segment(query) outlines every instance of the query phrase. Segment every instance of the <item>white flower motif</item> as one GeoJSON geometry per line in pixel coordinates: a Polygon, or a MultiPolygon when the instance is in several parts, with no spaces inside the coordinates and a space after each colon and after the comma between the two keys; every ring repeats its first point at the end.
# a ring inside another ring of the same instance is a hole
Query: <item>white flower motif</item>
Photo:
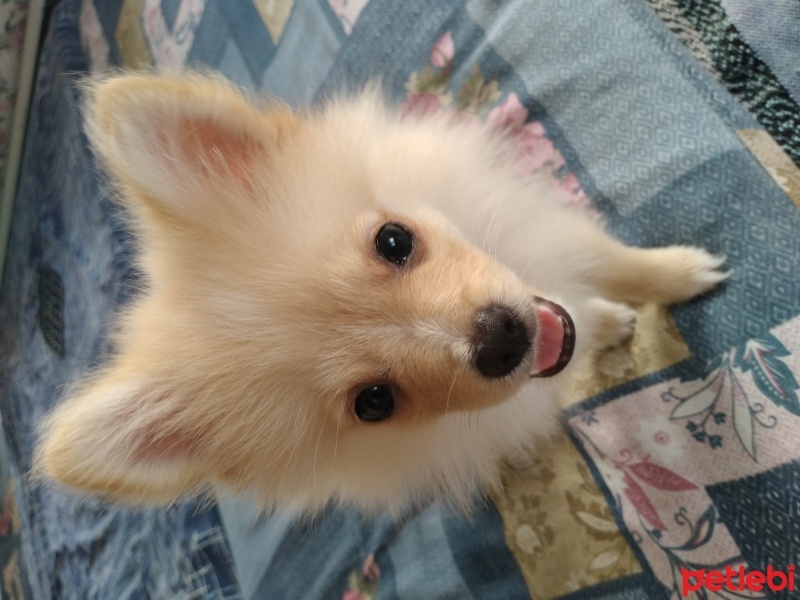
{"type": "Polygon", "coordinates": [[[527,554],[533,554],[536,550],[542,546],[541,540],[533,528],[526,524],[523,524],[516,529],[515,535],[516,543],[521,550],[527,554]]]}
{"type": "Polygon", "coordinates": [[[670,421],[666,417],[642,422],[640,426],[640,439],[643,451],[653,457],[654,461],[670,463],[674,460],[679,458],[685,453],[684,443],[689,437],[689,433],[681,423],[670,421]]]}
{"type": "Polygon", "coordinates": [[[789,194],[791,192],[789,184],[789,180],[778,172],[774,167],[770,166],[766,166],[765,168],[773,179],[785,193],[789,194]]]}

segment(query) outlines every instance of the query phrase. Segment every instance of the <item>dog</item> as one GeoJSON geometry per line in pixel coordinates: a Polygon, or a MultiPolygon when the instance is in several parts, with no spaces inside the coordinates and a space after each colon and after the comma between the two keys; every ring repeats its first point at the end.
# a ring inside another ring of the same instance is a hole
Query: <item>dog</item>
{"type": "Polygon", "coordinates": [[[140,294],[118,318],[113,354],[105,365],[79,382],[45,420],[35,459],[37,473],[67,486],[113,500],[137,504],[161,504],[212,489],[255,492],[263,506],[311,513],[336,502],[369,511],[400,511],[418,502],[441,501],[467,507],[480,492],[499,488],[503,463],[533,453],[558,426],[558,396],[578,368],[597,351],[621,343],[632,335],[636,314],[628,303],[681,303],[709,291],[725,278],[723,259],[697,247],[632,248],[610,237],[593,220],[560,204],[542,177],[519,175],[505,137],[481,124],[447,114],[399,115],[374,88],[304,111],[248,97],[218,76],[197,73],[174,77],[125,73],[90,86],[86,111],[89,140],[131,216],[144,283],[140,294]]]}

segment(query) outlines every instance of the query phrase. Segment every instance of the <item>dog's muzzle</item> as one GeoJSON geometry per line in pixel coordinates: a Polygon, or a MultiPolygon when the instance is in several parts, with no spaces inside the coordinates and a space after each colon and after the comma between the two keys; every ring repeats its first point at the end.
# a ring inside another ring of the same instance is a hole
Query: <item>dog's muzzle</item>
{"type": "Polygon", "coordinates": [[[508,307],[493,305],[479,311],[476,318],[476,346],[475,365],[478,371],[486,377],[495,378],[506,376],[518,367],[528,352],[531,345],[530,337],[527,328],[520,318],[508,307]]]}
{"type": "Polygon", "coordinates": [[[526,357],[530,357],[530,377],[550,377],[562,371],[571,360],[575,345],[575,328],[569,313],[562,307],[554,302],[533,296],[532,301],[535,320],[526,323],[517,313],[508,307],[500,305],[492,305],[478,311],[475,321],[476,329],[474,366],[484,376],[490,378],[500,378],[510,374],[520,366],[526,357]]]}

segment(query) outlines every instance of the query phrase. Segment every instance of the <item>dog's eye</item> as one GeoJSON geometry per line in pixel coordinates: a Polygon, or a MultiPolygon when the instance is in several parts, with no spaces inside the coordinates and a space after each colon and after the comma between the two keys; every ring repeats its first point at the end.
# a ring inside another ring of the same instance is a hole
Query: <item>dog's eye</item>
{"type": "Polygon", "coordinates": [[[394,409],[394,399],[390,386],[385,384],[381,384],[368,387],[360,391],[357,396],[355,402],[355,414],[361,421],[372,422],[378,422],[384,420],[390,416],[394,409]]]}
{"type": "Polygon", "coordinates": [[[413,236],[406,228],[399,224],[395,223],[387,223],[381,228],[376,237],[376,247],[381,256],[387,260],[398,265],[403,265],[407,260],[413,249],[413,236]]]}

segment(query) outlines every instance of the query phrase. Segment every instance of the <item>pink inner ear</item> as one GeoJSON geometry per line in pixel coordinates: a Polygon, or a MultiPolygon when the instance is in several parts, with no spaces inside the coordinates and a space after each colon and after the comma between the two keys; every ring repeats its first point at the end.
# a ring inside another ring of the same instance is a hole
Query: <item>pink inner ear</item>
{"type": "Polygon", "coordinates": [[[263,152],[263,146],[253,138],[245,134],[227,130],[208,119],[182,119],[177,130],[182,133],[180,150],[196,173],[206,177],[230,177],[250,187],[250,179],[254,163],[258,155],[263,152]]]}
{"type": "Polygon", "coordinates": [[[149,411],[154,416],[153,420],[136,429],[132,436],[132,444],[133,456],[136,461],[157,462],[183,459],[197,453],[209,433],[209,425],[195,424],[189,427],[178,422],[178,408],[163,409],[164,403],[168,403],[173,396],[170,392],[161,391],[149,396],[145,394],[132,397],[130,402],[123,410],[122,419],[133,419],[138,411],[149,411]]]}
{"type": "Polygon", "coordinates": [[[134,456],[137,461],[157,462],[187,458],[195,453],[204,436],[201,432],[182,430],[165,432],[157,430],[155,425],[140,433],[135,446],[134,456]]]}

